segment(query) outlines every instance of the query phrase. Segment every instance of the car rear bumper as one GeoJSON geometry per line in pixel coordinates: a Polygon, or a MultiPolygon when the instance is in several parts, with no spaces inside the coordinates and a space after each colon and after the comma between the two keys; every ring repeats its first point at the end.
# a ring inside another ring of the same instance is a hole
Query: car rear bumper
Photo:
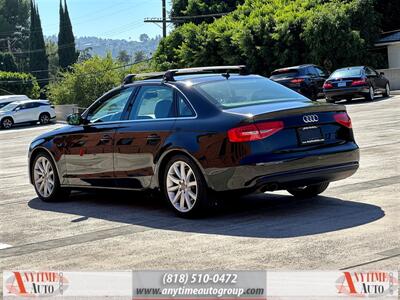
{"type": "Polygon", "coordinates": [[[332,98],[350,96],[362,96],[369,93],[369,87],[365,86],[361,86],[359,87],[344,88],[338,89],[334,89],[324,90],[324,93],[327,98],[332,98]]]}
{"type": "Polygon", "coordinates": [[[222,169],[205,169],[206,175],[209,186],[216,191],[241,190],[273,190],[286,189],[290,187],[302,186],[327,181],[337,181],[348,177],[352,175],[357,171],[359,164],[359,151],[358,146],[354,143],[346,143],[348,144],[322,150],[309,151],[300,157],[291,157],[287,156],[281,160],[267,161],[267,159],[254,164],[236,166],[222,169]]]}

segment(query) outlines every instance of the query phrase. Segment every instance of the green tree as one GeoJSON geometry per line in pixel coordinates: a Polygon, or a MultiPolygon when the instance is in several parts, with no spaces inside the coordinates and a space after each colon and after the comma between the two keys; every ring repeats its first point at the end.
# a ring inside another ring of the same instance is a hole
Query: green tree
{"type": "MultiPolygon", "coordinates": [[[[236,9],[236,7],[244,2],[244,0],[173,0],[172,3],[171,18],[180,17],[188,17],[192,16],[212,14],[225,13],[230,12],[236,9]]],[[[184,20],[184,23],[188,23],[192,22],[198,24],[205,22],[210,23],[214,21],[215,17],[208,17],[206,18],[192,18],[184,20]]],[[[182,24],[181,22],[176,22],[175,26],[182,24]]]]}
{"type": "Polygon", "coordinates": [[[60,74],[60,79],[57,81],[50,84],[48,91],[50,100],[57,104],[77,104],[83,107],[87,107],[100,96],[114,87],[122,83],[123,73],[117,68],[119,66],[117,62],[113,60],[109,53],[104,59],[97,56],[92,57],[92,58],[81,63],[77,63],[71,66],[70,71],[65,71],[60,74]]]}
{"type": "Polygon", "coordinates": [[[142,50],[140,50],[136,52],[135,51],[133,61],[136,63],[140,62],[146,59],[146,53],[142,50]]]}
{"type": "Polygon", "coordinates": [[[146,43],[144,42],[148,42],[150,39],[148,35],[144,33],[140,35],[139,38],[140,41],[146,43]]]}
{"type": "Polygon", "coordinates": [[[58,71],[59,73],[59,65],[58,50],[57,43],[54,42],[49,39],[45,41],[46,48],[46,52],[48,56],[49,65],[48,70],[49,68],[49,76],[51,81],[55,81],[58,71]]]}
{"type": "Polygon", "coordinates": [[[19,71],[15,62],[14,56],[10,53],[1,53],[0,51],[0,71],[15,72],[19,71]]]}
{"type": "Polygon", "coordinates": [[[70,66],[75,63],[77,59],[79,54],[75,48],[75,39],[73,34],[72,25],[70,19],[66,0],[64,0],[64,6],[60,0],[60,1],[60,6],[59,10],[60,14],[60,29],[58,39],[58,47],[59,65],[62,69],[66,69],[70,66]]]}
{"type": "Polygon", "coordinates": [[[0,95],[7,94],[5,91],[9,93],[18,94],[22,94],[34,99],[39,97],[40,88],[35,77],[33,75],[25,73],[9,72],[0,72],[0,95]]]}
{"type": "Polygon", "coordinates": [[[42,30],[41,22],[39,13],[38,8],[35,3],[31,0],[30,2],[31,10],[30,18],[29,55],[29,70],[38,80],[41,88],[48,84],[48,80],[49,74],[48,70],[49,66],[49,61],[46,52],[46,48],[42,30]]]}
{"type": "Polygon", "coordinates": [[[118,53],[117,60],[120,62],[124,64],[128,64],[131,60],[131,56],[128,54],[126,50],[122,50],[118,53]]]}
{"type": "Polygon", "coordinates": [[[399,30],[400,28],[400,1],[398,0],[376,0],[375,3],[375,8],[378,13],[380,13],[381,25],[381,30],[386,32],[388,31],[399,30]]]}

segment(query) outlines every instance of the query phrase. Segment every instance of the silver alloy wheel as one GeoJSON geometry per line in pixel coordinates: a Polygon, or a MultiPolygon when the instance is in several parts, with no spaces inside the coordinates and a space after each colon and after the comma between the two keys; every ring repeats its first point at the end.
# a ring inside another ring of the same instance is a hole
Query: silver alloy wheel
{"type": "Polygon", "coordinates": [[[389,98],[390,94],[390,87],[388,83],[386,85],[386,94],[389,98]]]}
{"type": "Polygon", "coordinates": [[[370,99],[373,100],[374,98],[374,90],[372,86],[371,86],[369,90],[370,95],[370,99]]]}
{"type": "Polygon", "coordinates": [[[42,114],[44,115],[41,115],[40,119],[40,123],[43,124],[48,124],[50,119],[48,115],[46,114],[42,114]]]}
{"type": "Polygon", "coordinates": [[[46,157],[42,156],[36,160],[33,172],[34,174],[34,180],[35,186],[40,195],[45,198],[49,197],[52,193],[54,189],[55,185],[55,176],[53,168],[49,160],[46,157]]]}
{"type": "Polygon", "coordinates": [[[7,118],[2,122],[3,128],[8,129],[12,127],[13,123],[9,118],[7,118]]]}
{"type": "Polygon", "coordinates": [[[198,186],[196,178],[194,173],[190,166],[186,163],[182,161],[175,161],[171,166],[168,171],[166,181],[166,187],[169,199],[174,207],[180,212],[189,212],[194,206],[198,196],[198,186]]]}

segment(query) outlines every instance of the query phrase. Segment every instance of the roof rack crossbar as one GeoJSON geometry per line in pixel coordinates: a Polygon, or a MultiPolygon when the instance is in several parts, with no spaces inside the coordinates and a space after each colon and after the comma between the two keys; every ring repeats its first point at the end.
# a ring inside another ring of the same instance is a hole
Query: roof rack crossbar
{"type": "Polygon", "coordinates": [[[235,65],[231,66],[221,66],[201,67],[189,68],[179,69],[175,69],[166,71],[163,77],[164,81],[175,81],[174,76],[178,74],[184,75],[206,73],[218,71],[226,71],[224,72],[228,73],[231,71],[239,71],[239,75],[240,73],[242,75],[247,74],[246,67],[245,65],[235,65]]]}
{"type": "Polygon", "coordinates": [[[163,78],[165,72],[151,72],[147,73],[129,74],[124,78],[123,83],[124,85],[132,83],[134,81],[139,78],[148,79],[152,79],[163,78]]]}

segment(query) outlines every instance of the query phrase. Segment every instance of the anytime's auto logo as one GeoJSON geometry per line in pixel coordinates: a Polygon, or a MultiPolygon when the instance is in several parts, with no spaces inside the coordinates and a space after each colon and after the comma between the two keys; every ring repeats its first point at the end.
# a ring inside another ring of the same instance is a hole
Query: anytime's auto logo
{"type": "Polygon", "coordinates": [[[318,115],[305,115],[304,117],[303,115],[303,120],[305,123],[309,123],[318,122],[319,120],[319,119],[318,115]]]}
{"type": "Polygon", "coordinates": [[[6,283],[4,295],[29,296],[34,296],[32,297],[41,296],[49,296],[62,295],[68,287],[69,283],[67,279],[62,272],[33,272],[27,271],[25,272],[11,272],[13,274],[6,279],[6,283]]]}
{"type": "Polygon", "coordinates": [[[338,278],[336,282],[337,292],[342,295],[348,296],[369,297],[373,297],[389,295],[394,295],[394,293],[397,293],[398,284],[398,280],[394,273],[388,272],[379,271],[375,272],[343,272],[343,275],[338,278]]]}

